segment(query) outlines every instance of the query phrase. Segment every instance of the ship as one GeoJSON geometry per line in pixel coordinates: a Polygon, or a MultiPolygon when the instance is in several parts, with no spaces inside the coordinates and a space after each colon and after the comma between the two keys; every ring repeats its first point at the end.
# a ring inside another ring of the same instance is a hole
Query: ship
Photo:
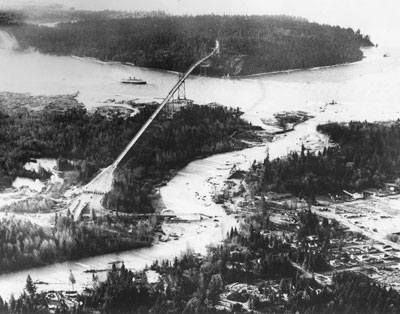
{"type": "Polygon", "coordinates": [[[147,84],[147,82],[143,80],[133,77],[128,77],[130,78],[124,79],[122,80],[121,83],[128,84],[142,85],[147,84]]]}

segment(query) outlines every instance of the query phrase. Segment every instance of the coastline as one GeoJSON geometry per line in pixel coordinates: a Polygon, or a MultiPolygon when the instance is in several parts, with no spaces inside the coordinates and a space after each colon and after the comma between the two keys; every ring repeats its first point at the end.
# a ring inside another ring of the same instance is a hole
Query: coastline
{"type": "MultiPolygon", "coordinates": [[[[188,224],[169,224],[168,228],[174,232],[182,235],[178,240],[156,243],[150,247],[71,261],[7,274],[0,275],[0,281],[8,281],[18,275],[22,283],[22,287],[28,273],[35,279],[52,283],[52,279],[42,279],[48,276],[49,269],[53,269],[57,277],[51,277],[56,278],[60,276],[60,272],[68,274],[66,269],[72,268],[77,279],[77,286],[82,288],[90,282],[89,277],[84,275],[83,271],[89,269],[91,264],[96,268],[103,269],[105,263],[117,259],[123,259],[127,268],[135,270],[141,269],[153,261],[167,258],[171,259],[182,252],[188,247],[193,247],[196,252],[205,252],[205,248],[211,243],[216,243],[223,239],[227,230],[239,222],[231,215],[227,215],[222,206],[212,202],[213,193],[223,182],[228,176],[230,170],[234,164],[240,169],[246,170],[254,159],[261,161],[265,158],[267,150],[271,157],[275,158],[286,155],[288,148],[299,149],[303,140],[312,133],[320,137],[314,144],[316,150],[324,147],[330,140],[316,131],[316,126],[320,120],[313,118],[295,126],[294,132],[290,132],[276,137],[273,142],[248,148],[238,151],[213,155],[206,158],[193,161],[176,173],[168,183],[160,188],[161,199],[168,209],[174,210],[177,214],[187,212],[188,208],[193,211],[201,212],[206,215],[215,215],[219,216],[218,228],[213,221],[188,224]],[[198,240],[201,233],[201,241],[198,240]]],[[[58,284],[45,285],[45,290],[54,288],[61,289],[68,289],[67,274],[64,280],[57,279],[58,284]]],[[[4,291],[0,290],[0,294],[4,296],[4,291]]]]}
{"type": "Polygon", "coordinates": [[[339,67],[352,65],[355,64],[362,62],[368,57],[365,55],[363,50],[368,49],[373,49],[376,47],[374,46],[368,46],[364,47],[360,47],[363,52],[363,56],[360,60],[349,62],[340,63],[331,65],[322,66],[306,68],[299,68],[291,69],[276,71],[259,73],[247,75],[230,77],[229,79],[239,79],[256,78],[262,76],[272,76],[282,74],[290,74],[295,72],[308,71],[312,71],[326,69],[339,67]]]}
{"type": "MultiPolygon", "coordinates": [[[[263,76],[272,76],[282,74],[290,74],[295,72],[308,71],[312,71],[332,68],[346,66],[358,63],[364,61],[367,57],[363,54],[361,60],[347,62],[329,65],[314,67],[302,68],[298,68],[265,72],[227,77],[224,75],[222,76],[204,76],[209,78],[223,79],[236,80],[244,79],[255,78],[263,76]]],[[[69,56],[78,60],[84,60],[104,65],[116,65],[123,66],[131,68],[148,69],[156,71],[160,71],[169,73],[179,75],[179,71],[148,67],[139,66],[132,64],[134,63],[108,60],[102,60],[98,58],[85,56],[80,56],[69,54],[56,54],[56,56],[69,56]]],[[[192,74],[189,76],[200,77],[205,77],[201,75],[192,74]]],[[[362,47],[362,49],[373,48],[375,47],[373,46],[369,47],[362,47]]],[[[50,55],[55,55],[53,54],[47,54],[50,55]]]]}
{"type": "MultiPolygon", "coordinates": [[[[196,241],[196,237],[199,237],[199,234],[197,234],[197,231],[193,239],[195,241],[196,241]]],[[[117,255],[113,255],[113,256],[117,256],[121,254],[115,254],[117,255]]],[[[287,136],[291,136],[291,134],[287,134],[287,136]]],[[[23,278],[23,282],[25,279],[26,278],[23,278]]],[[[289,132],[292,133],[296,133],[294,132],[289,132]]],[[[179,172],[176,174],[179,175],[179,172]]],[[[301,127],[301,125],[298,126],[301,127]]],[[[249,163],[251,162],[249,161],[248,161],[249,163]]],[[[227,168],[229,167],[224,167],[227,168]]],[[[239,153],[238,151],[237,153],[239,153]]],[[[225,165],[224,163],[223,165],[225,165]]],[[[172,242],[171,240],[170,242],[172,242]]],[[[176,241],[172,241],[174,242],[176,241]]],[[[182,243],[181,241],[180,243],[182,243]]],[[[171,243],[173,244],[175,243],[171,243]]],[[[66,263],[68,263],[67,261],[66,263]]]]}

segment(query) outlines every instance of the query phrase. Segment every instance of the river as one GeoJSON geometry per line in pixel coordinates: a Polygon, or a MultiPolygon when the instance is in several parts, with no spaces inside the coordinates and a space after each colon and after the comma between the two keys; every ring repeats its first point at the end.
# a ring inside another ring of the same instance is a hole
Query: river
{"type": "MultiPolygon", "coordinates": [[[[384,49],[370,48],[365,50],[366,58],[361,62],[333,67],[253,76],[237,79],[227,79],[196,77],[188,77],[186,84],[187,96],[199,103],[217,102],[227,106],[240,107],[245,113],[244,118],[256,125],[262,125],[260,118],[269,118],[273,113],[284,110],[305,110],[316,117],[296,127],[295,131],[281,136],[271,143],[237,152],[216,155],[192,162],[178,173],[160,192],[166,207],[176,212],[200,212],[219,216],[218,222],[211,221],[165,226],[182,235],[177,241],[161,242],[151,247],[114,254],[110,254],[0,275],[0,296],[8,298],[11,293],[17,294],[21,292],[28,274],[34,279],[50,283],[38,287],[44,289],[69,289],[68,281],[69,269],[73,271],[77,281],[75,288],[80,288],[91,282],[91,275],[83,272],[90,268],[105,269],[111,261],[123,260],[127,268],[140,269],[157,259],[172,258],[189,248],[203,253],[208,244],[218,242],[229,229],[238,222],[231,216],[227,216],[219,205],[212,203],[210,195],[214,188],[224,180],[233,164],[245,169],[249,167],[254,159],[261,161],[265,157],[267,149],[272,158],[284,155],[290,150],[299,148],[303,144],[320,149],[329,140],[315,131],[316,124],[327,121],[370,120],[394,119],[399,117],[400,81],[400,50],[388,50],[391,57],[383,59],[384,49]],[[334,99],[337,105],[325,105],[334,99]]],[[[129,99],[151,100],[164,97],[179,77],[176,73],[121,65],[80,58],[43,55],[34,51],[15,52],[11,49],[19,44],[12,38],[0,30],[0,91],[25,92],[35,94],[62,94],[79,92],[78,98],[89,108],[100,106],[108,99],[124,100],[129,99]],[[149,85],[135,86],[120,84],[120,80],[131,75],[146,80],[149,85]]],[[[105,273],[100,273],[100,279],[104,278],[105,273]]]]}

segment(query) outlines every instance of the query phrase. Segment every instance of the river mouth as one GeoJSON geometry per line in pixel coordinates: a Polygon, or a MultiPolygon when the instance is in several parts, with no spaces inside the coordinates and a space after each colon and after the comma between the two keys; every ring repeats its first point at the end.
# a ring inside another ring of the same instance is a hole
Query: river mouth
{"type": "MultiPolygon", "coordinates": [[[[239,224],[233,215],[227,216],[220,205],[214,204],[211,196],[216,188],[226,179],[232,166],[236,165],[246,171],[254,160],[262,161],[268,152],[271,158],[285,156],[290,150],[299,150],[302,144],[309,148],[320,149],[330,141],[315,131],[316,124],[331,121],[367,120],[371,121],[392,119],[399,116],[398,102],[400,98],[398,73],[400,63],[393,53],[391,60],[384,60],[376,53],[376,59],[367,59],[356,64],[331,68],[230,80],[199,77],[188,78],[186,87],[191,98],[200,103],[216,102],[240,108],[245,112],[244,118],[256,125],[263,126],[261,118],[270,118],[273,113],[285,110],[303,110],[313,114],[315,118],[297,126],[293,132],[279,135],[273,142],[240,151],[216,155],[192,162],[178,173],[160,192],[166,207],[177,213],[201,213],[212,216],[216,219],[188,224],[168,224],[168,232],[180,235],[177,240],[157,243],[150,247],[67,262],[0,275],[0,295],[6,299],[13,293],[17,295],[22,291],[28,273],[32,278],[49,284],[39,285],[39,289],[69,290],[68,276],[70,268],[74,273],[77,283],[75,287],[79,289],[92,284],[91,274],[83,272],[91,268],[104,269],[111,262],[123,259],[127,268],[138,270],[158,259],[171,259],[188,248],[203,253],[209,243],[218,243],[232,227],[239,224]],[[334,99],[338,104],[327,105],[334,99]]],[[[132,67],[92,62],[65,57],[44,56],[37,53],[16,54],[7,52],[0,60],[0,67],[4,70],[0,77],[2,89],[37,94],[53,94],[82,92],[78,96],[87,107],[103,105],[107,99],[120,97],[139,98],[155,98],[165,96],[177,78],[176,74],[166,72],[135,68],[140,77],[153,83],[140,89],[119,85],[120,78],[131,74],[132,67]],[[26,64],[27,68],[21,73],[19,64],[26,64]]],[[[100,273],[99,279],[103,279],[106,273],[100,273]]]]}

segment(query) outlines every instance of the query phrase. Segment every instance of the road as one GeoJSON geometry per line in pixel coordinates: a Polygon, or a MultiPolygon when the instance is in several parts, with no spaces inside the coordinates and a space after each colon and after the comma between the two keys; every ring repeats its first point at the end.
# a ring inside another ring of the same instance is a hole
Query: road
{"type": "MultiPolygon", "coordinates": [[[[360,233],[369,239],[391,246],[393,249],[400,250],[400,244],[391,241],[384,238],[382,234],[370,231],[366,229],[361,228],[351,222],[345,217],[343,215],[335,213],[335,209],[332,205],[328,207],[331,210],[327,211],[319,211],[315,208],[313,208],[314,212],[318,215],[329,219],[333,219],[337,221],[342,225],[348,227],[351,231],[360,233]]],[[[359,265],[351,267],[346,267],[342,269],[336,269],[332,271],[323,272],[318,274],[314,272],[314,277],[317,282],[322,285],[331,285],[331,280],[330,276],[335,272],[339,272],[351,270],[352,271],[358,271],[362,270],[367,267],[382,266],[382,263],[366,263],[363,265],[359,265]]],[[[312,277],[312,273],[308,271],[303,267],[291,261],[292,265],[296,268],[300,270],[308,277],[312,277]]],[[[384,266],[385,265],[397,265],[399,262],[385,262],[384,266]]],[[[346,247],[363,247],[367,244],[363,244],[361,245],[351,245],[346,247]]],[[[362,202],[365,200],[357,200],[356,202],[362,202]]]]}
{"type": "Polygon", "coordinates": [[[333,209],[331,205],[330,207],[330,211],[326,211],[322,212],[314,209],[314,212],[323,217],[336,220],[343,225],[347,227],[352,231],[357,232],[363,235],[368,238],[382,243],[385,245],[389,245],[393,248],[397,250],[400,250],[400,244],[392,242],[393,241],[388,240],[382,236],[382,234],[374,232],[369,231],[366,229],[361,228],[351,222],[346,218],[339,214],[336,214],[334,208],[333,209]]]}

